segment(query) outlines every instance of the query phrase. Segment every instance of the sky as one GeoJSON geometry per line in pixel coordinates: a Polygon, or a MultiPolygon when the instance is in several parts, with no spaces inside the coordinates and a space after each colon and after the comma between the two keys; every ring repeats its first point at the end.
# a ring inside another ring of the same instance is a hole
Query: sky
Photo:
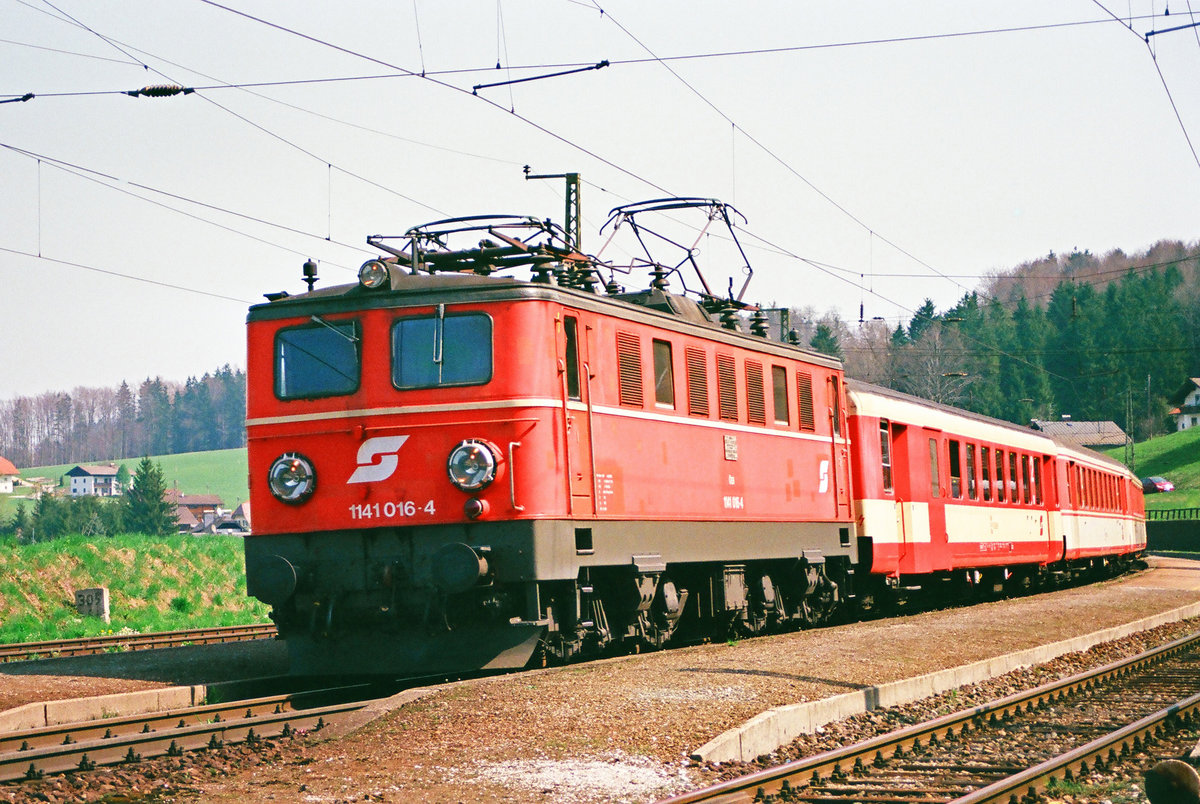
{"type": "MultiPolygon", "coordinates": [[[[0,153],[0,399],[157,377],[176,382],[227,365],[245,367],[245,312],[268,291],[302,291],[301,265],[315,259],[322,284],[352,282],[359,264],[375,255],[365,239],[442,218],[482,214],[529,215],[563,221],[563,182],[526,180],[522,172],[582,174],[583,250],[600,252],[610,208],[666,195],[714,198],[732,204],[744,217],[738,233],[754,272],[745,300],[835,313],[856,325],[860,316],[906,323],[927,297],[946,310],[989,275],[1054,252],[1135,253],[1162,239],[1200,241],[1200,28],[1200,8],[1200,0],[1098,2],[767,0],[736,3],[688,0],[429,0],[271,3],[200,0],[0,0],[0,153]],[[123,94],[159,84],[195,90],[162,98],[123,94]]],[[[742,284],[745,269],[719,237],[697,241],[711,285],[742,284]]]]}

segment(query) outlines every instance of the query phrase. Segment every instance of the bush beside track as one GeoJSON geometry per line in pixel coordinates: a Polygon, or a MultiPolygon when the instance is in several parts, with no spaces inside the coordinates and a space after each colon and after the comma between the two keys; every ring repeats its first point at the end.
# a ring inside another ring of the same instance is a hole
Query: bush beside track
{"type": "Polygon", "coordinates": [[[73,536],[32,544],[20,544],[10,538],[0,540],[0,642],[8,643],[95,636],[123,631],[146,632],[268,622],[268,607],[246,596],[242,538],[223,536],[178,536],[154,538],[132,535],[95,539],[73,536]],[[110,593],[111,623],[78,615],[74,607],[74,590],[100,586],[108,587],[110,593]]]}

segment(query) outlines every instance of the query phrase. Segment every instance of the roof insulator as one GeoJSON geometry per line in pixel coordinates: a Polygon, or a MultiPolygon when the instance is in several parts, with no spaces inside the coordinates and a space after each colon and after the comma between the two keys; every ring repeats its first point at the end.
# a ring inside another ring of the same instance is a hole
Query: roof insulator
{"type": "Polygon", "coordinates": [[[739,320],[737,307],[731,304],[726,304],[720,312],[720,323],[723,328],[733,330],[738,330],[739,320]]]}
{"type": "Polygon", "coordinates": [[[753,314],[751,324],[751,331],[755,336],[766,338],[769,334],[769,320],[767,314],[761,309],[756,309],[753,314]]]}

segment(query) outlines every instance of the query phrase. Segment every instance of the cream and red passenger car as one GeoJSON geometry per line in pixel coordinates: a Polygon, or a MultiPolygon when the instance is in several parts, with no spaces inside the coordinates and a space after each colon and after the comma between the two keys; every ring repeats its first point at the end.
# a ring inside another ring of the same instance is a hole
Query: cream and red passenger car
{"type": "Polygon", "coordinates": [[[1015,577],[1019,586],[1029,586],[1054,574],[1120,565],[1145,548],[1144,506],[1139,480],[1119,462],[1085,449],[1069,446],[1033,430],[852,380],[847,382],[861,563],[893,589],[942,581],[993,588],[1015,577]]]}

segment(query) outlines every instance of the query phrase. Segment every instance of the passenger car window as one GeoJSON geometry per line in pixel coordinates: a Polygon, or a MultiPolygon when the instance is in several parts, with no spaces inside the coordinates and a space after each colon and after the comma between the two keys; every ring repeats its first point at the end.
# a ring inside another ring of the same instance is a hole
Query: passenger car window
{"type": "Polygon", "coordinates": [[[358,328],[356,321],[327,321],[318,318],[315,324],[278,330],[275,339],[275,392],[280,399],[315,398],[353,393],[359,387],[361,361],[358,328]]]}
{"type": "Polygon", "coordinates": [[[949,467],[951,490],[951,496],[955,498],[962,498],[961,458],[960,441],[952,439],[948,441],[948,449],[949,467]]]}
{"type": "Polygon", "coordinates": [[[976,445],[969,442],[966,446],[966,473],[968,497],[972,500],[977,500],[977,495],[976,472],[975,467],[976,445]]]}
{"type": "Polygon", "coordinates": [[[933,438],[928,438],[929,450],[930,475],[931,479],[930,485],[931,497],[937,499],[940,495],[940,483],[938,461],[938,449],[937,440],[933,438]]]}
{"type": "Polygon", "coordinates": [[[493,366],[492,319],[485,314],[464,314],[459,315],[401,318],[395,322],[392,332],[392,363],[393,383],[400,390],[443,386],[485,384],[491,380],[493,366]]]}
{"type": "Polygon", "coordinates": [[[894,489],[893,480],[889,424],[887,420],[881,420],[879,429],[880,437],[880,446],[883,486],[885,493],[891,493],[894,489]]]}
{"type": "Polygon", "coordinates": [[[982,493],[983,501],[990,501],[992,497],[992,489],[990,451],[988,446],[981,446],[982,493]]]}
{"type": "Polygon", "coordinates": [[[995,449],[995,469],[996,475],[995,479],[996,497],[997,502],[1006,502],[1006,490],[1004,474],[1004,452],[999,449],[995,449]]]}

